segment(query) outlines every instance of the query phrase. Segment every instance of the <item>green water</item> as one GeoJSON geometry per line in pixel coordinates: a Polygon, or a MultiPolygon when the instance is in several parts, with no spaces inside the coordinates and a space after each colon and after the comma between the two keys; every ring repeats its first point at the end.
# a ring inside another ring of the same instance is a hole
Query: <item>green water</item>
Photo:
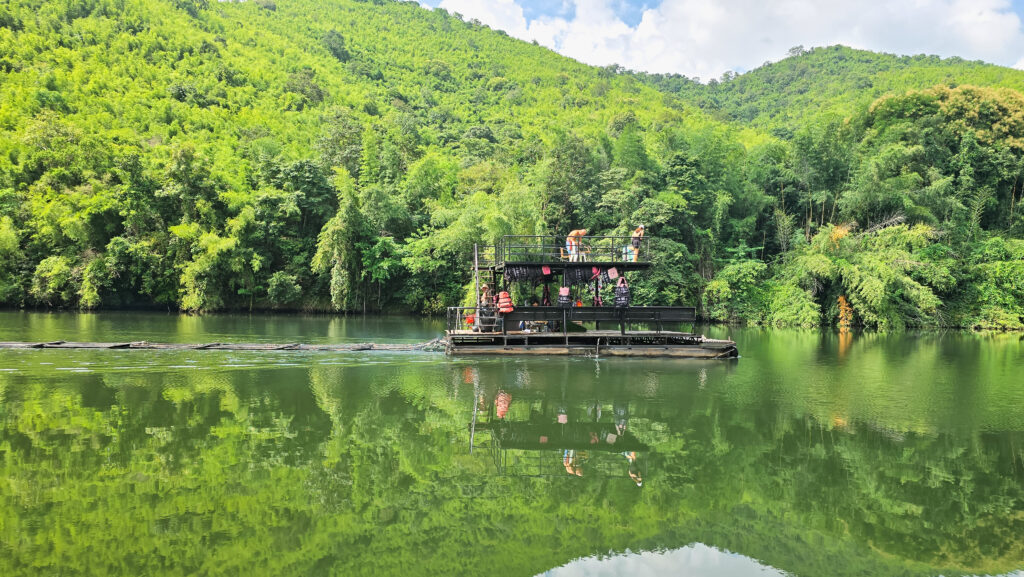
{"type": "MultiPolygon", "coordinates": [[[[645,575],[1011,575],[1024,569],[1024,345],[1019,334],[980,336],[958,333],[852,334],[707,327],[708,336],[736,338],[742,355],[737,361],[529,358],[449,359],[437,353],[3,350],[0,354],[0,575],[247,575],[645,575]]],[[[144,313],[56,314],[0,312],[0,340],[414,342],[435,338],[442,328],[437,322],[400,318],[181,316],[144,313]]]]}

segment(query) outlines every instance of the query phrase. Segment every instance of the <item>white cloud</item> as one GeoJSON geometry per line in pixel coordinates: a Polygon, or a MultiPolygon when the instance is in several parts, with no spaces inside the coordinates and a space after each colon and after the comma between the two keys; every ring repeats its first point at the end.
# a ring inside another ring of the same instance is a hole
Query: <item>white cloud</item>
{"type": "Polygon", "coordinates": [[[493,28],[503,30],[509,34],[521,38],[527,38],[527,24],[523,10],[514,0],[443,0],[439,6],[452,13],[460,13],[465,18],[474,18],[493,28]]]}
{"type": "Polygon", "coordinates": [[[659,5],[643,10],[639,24],[631,27],[621,20],[613,8],[618,0],[569,0],[575,7],[572,18],[542,17],[528,21],[516,0],[443,0],[440,6],[527,40],[535,40],[568,56],[593,65],[619,64],[632,69],[666,73],[673,72],[706,79],[720,76],[725,70],[744,70],[784,57],[789,47],[843,44],[858,48],[905,54],[932,54],[956,56],[1024,68],[1024,33],[1021,21],[1008,0],[775,0],[662,0],[659,5]]]}

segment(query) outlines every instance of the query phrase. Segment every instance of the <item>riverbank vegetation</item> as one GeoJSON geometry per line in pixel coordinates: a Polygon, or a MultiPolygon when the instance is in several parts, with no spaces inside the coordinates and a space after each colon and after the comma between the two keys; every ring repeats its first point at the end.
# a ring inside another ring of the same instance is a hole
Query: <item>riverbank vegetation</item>
{"type": "Polygon", "coordinates": [[[1024,113],[1024,72],[960,60],[904,59],[838,48],[797,52],[783,62],[709,85],[583,65],[472,22],[413,3],[293,0],[226,3],[201,0],[71,0],[63,3],[17,0],[0,7],[0,297],[2,305],[93,308],[150,305],[197,311],[232,309],[409,310],[434,314],[464,298],[473,243],[488,243],[505,234],[562,234],[581,226],[596,234],[625,234],[643,222],[652,238],[653,270],[634,285],[638,303],[697,304],[709,320],[809,326],[839,322],[841,301],[852,310],[852,324],[885,328],[932,325],[1024,329],[1024,113]]]}

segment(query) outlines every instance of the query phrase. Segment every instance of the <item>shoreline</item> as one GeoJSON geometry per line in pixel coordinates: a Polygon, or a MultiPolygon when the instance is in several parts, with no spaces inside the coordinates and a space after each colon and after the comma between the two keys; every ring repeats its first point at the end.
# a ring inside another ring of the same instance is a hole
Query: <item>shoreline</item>
{"type": "MultiPolygon", "coordinates": [[[[310,310],[294,309],[290,310],[258,309],[251,311],[237,311],[227,310],[200,312],[193,312],[153,307],[105,308],[98,310],[76,310],[55,308],[0,307],[0,313],[19,313],[49,315],[102,315],[106,314],[119,315],[134,313],[200,318],[235,317],[329,317],[378,319],[409,318],[428,320],[444,320],[444,314],[424,315],[409,311],[381,312],[334,312],[322,310],[310,310]]],[[[991,327],[977,328],[953,325],[917,325],[885,329],[860,326],[855,326],[848,329],[851,333],[896,333],[920,331],[934,333],[955,331],[982,335],[995,333],[1024,334],[1024,328],[995,328],[991,327]]],[[[721,322],[698,318],[696,323],[685,323],[697,327],[707,327],[776,330],[804,330],[808,331],[842,333],[841,329],[835,325],[801,326],[777,326],[755,323],[721,322]]]]}

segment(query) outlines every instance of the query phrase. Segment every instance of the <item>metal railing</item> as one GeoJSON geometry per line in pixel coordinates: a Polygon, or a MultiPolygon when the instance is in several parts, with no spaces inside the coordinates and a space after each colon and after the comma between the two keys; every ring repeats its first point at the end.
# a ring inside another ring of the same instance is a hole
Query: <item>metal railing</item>
{"type": "Polygon", "coordinates": [[[499,263],[500,245],[477,245],[477,251],[478,267],[487,267],[495,265],[499,263]]]}
{"type": "Polygon", "coordinates": [[[578,247],[568,245],[566,237],[553,235],[515,236],[502,236],[502,240],[496,248],[496,259],[503,262],[526,263],[536,263],[561,261],[570,262],[649,262],[650,244],[649,237],[639,237],[639,247],[634,248],[632,236],[585,236],[581,238],[578,247]]]}
{"type": "Polygon", "coordinates": [[[470,331],[477,328],[480,332],[491,333],[501,332],[503,319],[495,307],[448,307],[446,318],[446,330],[450,332],[462,330],[470,331]]]}
{"type": "Polygon", "coordinates": [[[662,332],[664,324],[691,323],[696,321],[696,309],[692,307],[632,307],[621,309],[610,307],[516,307],[512,313],[498,314],[496,308],[488,307],[477,307],[449,307],[447,310],[446,331],[471,330],[478,328],[481,333],[502,333],[505,329],[512,330],[522,322],[526,323],[555,322],[561,323],[563,327],[565,322],[601,322],[619,324],[624,331],[630,325],[638,324],[656,327],[658,332],[662,332]],[[468,315],[474,315],[472,324],[468,319],[468,315]]]}

